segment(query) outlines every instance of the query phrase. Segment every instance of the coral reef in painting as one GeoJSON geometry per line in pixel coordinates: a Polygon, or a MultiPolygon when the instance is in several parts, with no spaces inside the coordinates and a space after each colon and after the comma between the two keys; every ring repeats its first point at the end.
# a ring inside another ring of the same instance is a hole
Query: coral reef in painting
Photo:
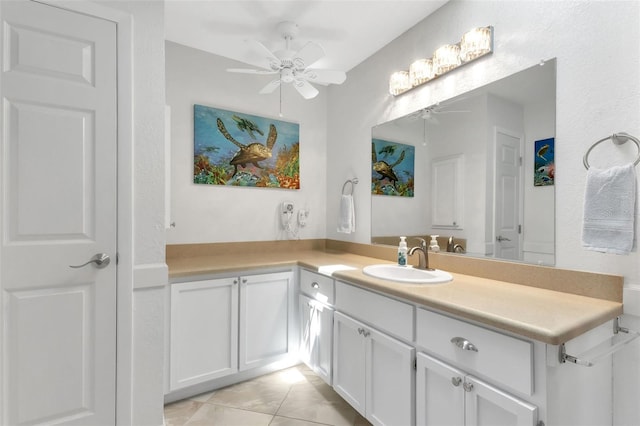
{"type": "Polygon", "coordinates": [[[377,139],[372,139],[372,171],[371,192],[375,195],[384,195],[410,197],[414,197],[414,174],[415,148],[414,146],[377,139]]]}
{"type": "Polygon", "coordinates": [[[194,105],[194,183],[199,184],[300,189],[299,157],[299,124],[292,123],[198,105],[194,105]]]}

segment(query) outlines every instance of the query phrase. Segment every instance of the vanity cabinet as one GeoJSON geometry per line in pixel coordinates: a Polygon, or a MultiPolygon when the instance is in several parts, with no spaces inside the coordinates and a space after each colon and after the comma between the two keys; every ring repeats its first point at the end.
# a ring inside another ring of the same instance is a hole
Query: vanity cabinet
{"type": "Polygon", "coordinates": [[[434,356],[422,352],[417,355],[416,392],[417,424],[422,425],[491,425],[536,426],[538,419],[538,407],[504,390],[509,389],[522,395],[533,396],[534,382],[533,343],[478,326],[418,307],[416,318],[416,344],[434,356]],[[494,383],[503,388],[494,387],[494,383]]]}
{"type": "Polygon", "coordinates": [[[241,371],[269,364],[287,356],[293,343],[291,328],[294,316],[294,299],[293,272],[287,272],[240,276],[239,329],[239,367],[241,371]]]}
{"type": "Polygon", "coordinates": [[[465,372],[437,359],[420,352],[417,356],[416,391],[416,416],[418,425],[431,426],[453,425],[486,426],[502,425],[525,426],[536,426],[538,419],[537,407],[513,396],[465,372]]]}
{"type": "Polygon", "coordinates": [[[329,277],[318,274],[302,269],[300,273],[300,289],[301,293],[299,297],[300,327],[300,341],[299,354],[301,360],[328,384],[332,385],[333,325],[333,308],[329,303],[333,303],[333,280],[329,277]]]}
{"type": "Polygon", "coordinates": [[[199,391],[206,390],[206,382],[219,379],[229,380],[228,376],[286,359],[296,343],[297,335],[293,322],[295,317],[294,276],[292,271],[280,272],[190,281],[170,284],[169,355],[169,393],[191,387],[199,391]]]}
{"type": "Polygon", "coordinates": [[[339,282],[336,282],[336,310],[334,318],[333,386],[336,391],[359,412],[375,425],[415,425],[414,389],[415,383],[414,365],[415,353],[414,347],[390,335],[388,329],[392,329],[402,334],[413,334],[413,306],[339,282]]]}
{"type": "Polygon", "coordinates": [[[170,319],[170,389],[175,390],[225,376],[237,372],[238,366],[238,278],[224,278],[171,284],[170,319]]]}

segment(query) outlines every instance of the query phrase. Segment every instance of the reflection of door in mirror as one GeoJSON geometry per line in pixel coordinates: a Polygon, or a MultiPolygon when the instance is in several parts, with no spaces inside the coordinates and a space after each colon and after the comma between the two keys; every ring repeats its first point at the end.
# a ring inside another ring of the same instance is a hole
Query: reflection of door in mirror
{"type": "Polygon", "coordinates": [[[521,148],[523,141],[523,137],[499,128],[494,128],[495,152],[496,153],[494,174],[495,188],[495,208],[494,212],[495,230],[495,257],[512,260],[522,260],[521,247],[522,212],[520,208],[521,202],[521,176],[522,172],[521,161],[521,148]]]}

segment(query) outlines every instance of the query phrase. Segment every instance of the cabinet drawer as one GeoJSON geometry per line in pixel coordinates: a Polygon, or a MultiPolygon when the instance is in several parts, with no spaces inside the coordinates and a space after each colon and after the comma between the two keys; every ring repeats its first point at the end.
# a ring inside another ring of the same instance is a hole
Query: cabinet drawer
{"type": "Polygon", "coordinates": [[[416,341],[418,346],[459,367],[505,385],[515,390],[531,396],[533,392],[533,343],[523,340],[468,323],[422,309],[417,309],[416,341]]]}
{"type": "Polygon", "coordinates": [[[301,268],[300,277],[300,288],[301,292],[315,299],[327,304],[332,305],[334,304],[334,281],[331,277],[311,272],[301,268]]]}
{"type": "Polygon", "coordinates": [[[382,331],[386,331],[407,341],[413,341],[414,331],[413,323],[414,315],[414,308],[412,305],[405,303],[338,281],[335,283],[336,291],[336,309],[368,323],[382,331]]]}

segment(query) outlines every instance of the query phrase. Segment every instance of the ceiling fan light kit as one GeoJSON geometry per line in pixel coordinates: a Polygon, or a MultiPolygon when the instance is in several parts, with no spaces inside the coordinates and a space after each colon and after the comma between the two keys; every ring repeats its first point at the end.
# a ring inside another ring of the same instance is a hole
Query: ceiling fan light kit
{"type": "Polygon", "coordinates": [[[290,50],[289,43],[300,32],[297,24],[286,21],[278,24],[277,29],[285,41],[285,49],[272,52],[261,43],[255,40],[247,42],[249,47],[262,59],[253,64],[262,69],[241,69],[233,68],[226,70],[230,72],[261,75],[278,75],[276,79],[270,82],[260,90],[260,94],[272,93],[283,84],[290,84],[306,99],[314,98],[319,92],[310,82],[326,85],[331,84],[342,84],[346,79],[346,75],[343,71],[307,68],[325,56],[324,49],[316,42],[307,42],[298,52],[290,50]]]}
{"type": "Polygon", "coordinates": [[[460,43],[443,45],[434,52],[432,58],[415,60],[410,66],[409,71],[397,71],[391,74],[389,81],[389,90],[390,94],[397,96],[458,68],[477,59],[493,52],[493,26],[473,28],[463,35],[460,43]]]}

